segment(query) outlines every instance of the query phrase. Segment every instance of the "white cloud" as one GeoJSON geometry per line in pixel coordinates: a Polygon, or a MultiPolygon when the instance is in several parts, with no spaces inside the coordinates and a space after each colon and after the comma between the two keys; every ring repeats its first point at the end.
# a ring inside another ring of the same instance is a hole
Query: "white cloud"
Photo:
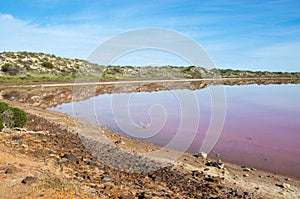
{"type": "Polygon", "coordinates": [[[50,53],[60,56],[69,57],[86,58],[91,51],[105,38],[111,33],[105,32],[101,26],[93,24],[59,25],[50,25],[42,27],[36,24],[33,24],[29,21],[24,21],[16,18],[11,15],[4,14],[0,15],[0,38],[1,36],[0,45],[0,51],[28,51],[50,53]]]}
{"type": "Polygon", "coordinates": [[[300,47],[300,42],[288,42],[284,43],[280,43],[263,47],[254,50],[250,52],[249,53],[249,57],[250,56],[257,60],[258,63],[262,63],[269,67],[272,67],[273,70],[293,70],[300,71],[300,59],[299,55],[300,47]],[[269,65],[272,64],[272,66],[269,65]]]}

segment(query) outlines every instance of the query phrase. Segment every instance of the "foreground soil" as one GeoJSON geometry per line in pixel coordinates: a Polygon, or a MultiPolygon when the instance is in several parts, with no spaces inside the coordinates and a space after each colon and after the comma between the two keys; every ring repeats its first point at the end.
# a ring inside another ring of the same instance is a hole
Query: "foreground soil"
{"type": "MultiPolygon", "coordinates": [[[[23,108],[29,116],[29,120],[25,129],[5,130],[0,133],[0,198],[300,198],[300,183],[299,179],[290,178],[239,166],[221,162],[193,156],[187,153],[182,155],[176,162],[172,162],[167,159],[159,158],[148,160],[143,160],[144,167],[159,168],[149,172],[130,173],[133,164],[141,164],[141,153],[158,150],[159,147],[113,133],[104,128],[97,127],[83,121],[62,114],[28,106],[15,102],[8,102],[13,106],[23,108]],[[114,150],[97,141],[98,146],[103,145],[99,153],[93,153],[85,142],[85,138],[77,133],[75,122],[90,131],[100,132],[108,138],[112,144],[114,150]],[[110,167],[106,160],[122,165],[125,169],[116,169],[110,167]],[[126,151],[126,155],[118,151],[126,151]]],[[[175,152],[166,149],[167,156],[171,157],[175,152]]]]}

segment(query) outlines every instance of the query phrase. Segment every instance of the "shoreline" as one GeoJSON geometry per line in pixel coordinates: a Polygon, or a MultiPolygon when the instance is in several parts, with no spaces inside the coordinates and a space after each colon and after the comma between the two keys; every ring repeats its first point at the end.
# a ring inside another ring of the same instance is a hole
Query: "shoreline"
{"type": "Polygon", "coordinates": [[[20,87],[50,87],[77,86],[98,85],[119,84],[124,84],[145,83],[158,83],[179,82],[189,82],[206,81],[211,82],[215,81],[220,82],[225,81],[241,81],[245,80],[252,81],[277,81],[275,80],[282,81],[286,80],[295,81],[300,81],[300,79],[296,78],[286,78],[282,77],[284,78],[212,78],[190,79],[168,79],[146,80],[123,80],[105,81],[93,82],[95,81],[88,82],[90,81],[80,81],[76,82],[76,80],[72,82],[35,82],[13,83],[1,83],[0,81],[0,88],[3,87],[19,88],[20,87]]]}
{"type": "MultiPolygon", "coordinates": [[[[209,159],[208,160],[194,157],[190,153],[185,153],[172,165],[174,167],[182,172],[193,172],[197,171],[205,176],[212,176],[221,178],[225,178],[221,184],[225,184],[229,188],[234,188],[252,194],[252,198],[261,197],[266,198],[270,198],[274,197],[279,198],[295,198],[300,195],[300,179],[295,178],[289,179],[290,177],[279,175],[264,171],[257,170],[257,171],[247,171],[239,165],[228,163],[225,162],[225,170],[205,165],[209,159]],[[278,184],[288,183],[291,187],[287,189],[279,187],[278,184]]],[[[48,110],[44,110],[39,108],[33,108],[28,105],[21,104],[16,102],[6,101],[12,105],[21,108],[31,115],[42,118],[52,123],[58,124],[75,133],[74,121],[80,121],[80,124],[85,125],[92,125],[87,122],[68,116],[64,114],[48,110]]],[[[137,152],[142,153],[156,150],[160,147],[131,138],[122,136],[116,133],[110,131],[104,128],[94,126],[96,131],[104,131],[106,137],[107,137],[114,143],[120,140],[127,144],[122,144],[120,147],[128,151],[136,153],[137,152]]],[[[172,155],[172,149],[166,154],[168,155],[172,155]]],[[[41,128],[45,128],[42,125],[41,128]]]]}

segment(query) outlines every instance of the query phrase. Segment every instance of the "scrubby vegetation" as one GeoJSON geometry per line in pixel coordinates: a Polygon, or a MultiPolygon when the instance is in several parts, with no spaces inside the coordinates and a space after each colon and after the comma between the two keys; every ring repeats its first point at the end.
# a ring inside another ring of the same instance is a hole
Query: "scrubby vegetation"
{"type": "Polygon", "coordinates": [[[26,124],[27,120],[27,116],[25,112],[19,108],[13,107],[8,106],[8,104],[4,102],[0,102],[0,130],[1,130],[5,127],[9,128],[18,127],[22,127],[26,124]]]}
{"type": "Polygon", "coordinates": [[[42,64],[41,65],[46,68],[49,69],[53,69],[54,67],[54,65],[50,62],[42,62],[42,64]]]}
{"type": "Polygon", "coordinates": [[[9,52],[5,53],[0,53],[0,82],[70,82],[75,80],[93,80],[98,79],[103,81],[110,80],[128,80],[137,79],[141,80],[154,79],[191,79],[214,78],[291,78],[296,79],[300,78],[300,72],[279,72],[257,71],[238,70],[226,69],[208,69],[198,66],[191,66],[187,67],[179,66],[173,66],[153,67],[149,66],[145,67],[121,66],[102,66],[90,63],[86,61],[77,59],[62,58],[51,55],[40,53],[18,52],[9,52]]]}

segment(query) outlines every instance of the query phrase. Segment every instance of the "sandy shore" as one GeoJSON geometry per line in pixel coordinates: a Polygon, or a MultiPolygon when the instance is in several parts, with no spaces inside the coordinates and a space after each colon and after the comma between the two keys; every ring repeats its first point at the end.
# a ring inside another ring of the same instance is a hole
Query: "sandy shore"
{"type": "Polygon", "coordinates": [[[188,153],[184,154],[173,163],[167,157],[173,157],[178,152],[166,149],[164,156],[152,157],[140,155],[153,151],[157,151],[160,147],[130,138],[121,136],[104,128],[98,127],[81,120],[59,113],[32,107],[21,103],[8,101],[11,105],[24,109],[30,118],[25,129],[17,130],[0,134],[1,139],[0,146],[1,155],[0,164],[0,198],[34,198],[38,197],[53,198],[180,198],[300,198],[300,180],[240,166],[227,163],[223,164],[210,159],[197,158],[188,153]],[[98,135],[99,131],[111,144],[90,141],[88,135],[98,135]],[[156,168],[152,172],[144,171],[140,173],[131,173],[134,165],[138,165],[138,168],[156,168]],[[78,125],[82,131],[89,132],[82,135],[77,132],[78,125]],[[116,169],[116,165],[120,165],[120,169],[116,169]]]}

